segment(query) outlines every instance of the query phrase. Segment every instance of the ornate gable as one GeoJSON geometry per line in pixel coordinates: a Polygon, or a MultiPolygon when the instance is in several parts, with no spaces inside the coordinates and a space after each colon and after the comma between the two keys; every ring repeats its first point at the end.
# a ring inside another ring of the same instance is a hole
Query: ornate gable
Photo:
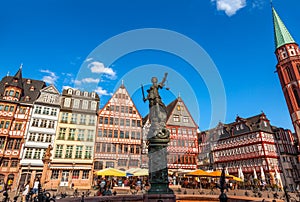
{"type": "Polygon", "coordinates": [[[173,125],[178,126],[191,127],[198,128],[198,127],[191,115],[185,104],[181,98],[179,97],[168,105],[167,108],[167,121],[166,125],[173,125]]]}
{"type": "Polygon", "coordinates": [[[54,85],[51,85],[46,87],[42,89],[41,88],[41,93],[44,93],[42,92],[46,93],[57,94],[61,94],[59,92],[54,85]]]}
{"type": "Polygon", "coordinates": [[[60,105],[60,101],[59,99],[60,95],[58,91],[55,87],[56,86],[52,85],[46,87],[42,89],[41,88],[40,95],[35,103],[41,103],[55,105],[60,105]]]}
{"type": "Polygon", "coordinates": [[[99,112],[100,115],[107,115],[107,114],[120,116],[129,117],[137,117],[138,119],[142,119],[142,118],[137,109],[128,92],[124,86],[123,83],[116,91],[105,105],[99,112]]]}

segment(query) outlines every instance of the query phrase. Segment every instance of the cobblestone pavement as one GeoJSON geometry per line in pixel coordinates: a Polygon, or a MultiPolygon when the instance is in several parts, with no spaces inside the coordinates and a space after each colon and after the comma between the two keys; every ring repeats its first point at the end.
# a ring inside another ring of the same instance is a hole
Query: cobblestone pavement
{"type": "MultiPolygon", "coordinates": [[[[246,196],[246,191],[249,197],[254,197],[264,199],[274,199],[274,194],[277,193],[278,195],[278,199],[280,199],[284,200],[284,192],[280,191],[276,192],[272,191],[263,191],[259,193],[263,194],[260,197],[258,193],[255,193],[251,190],[229,190],[229,191],[225,193],[230,196],[230,195],[234,196],[246,196]]],[[[183,194],[192,195],[198,195],[202,194],[209,195],[218,195],[220,194],[220,190],[216,189],[212,190],[208,189],[187,189],[183,188],[177,189],[179,188],[173,188],[175,194],[178,195],[185,195],[183,194]]],[[[298,195],[297,197],[297,193],[289,193],[292,199],[289,201],[293,202],[292,198],[296,200],[293,201],[300,201],[300,199],[298,195]]],[[[9,191],[9,197],[11,202],[13,202],[13,198],[17,195],[15,191],[9,191]]],[[[128,194],[142,194],[145,192],[141,191],[136,192],[135,190],[130,190],[132,191],[128,194]]],[[[57,196],[57,198],[60,198],[60,193],[55,192],[53,191],[49,191],[53,196],[53,194],[57,196]]],[[[96,194],[97,190],[92,190],[91,188],[91,192],[90,196],[94,196],[96,194]]],[[[68,197],[73,197],[73,193],[72,191],[68,191],[67,193],[68,197]]],[[[0,193],[0,201],[2,201],[4,197],[3,198],[3,193],[0,193]]],[[[83,190],[79,190],[79,197],[81,197],[82,193],[83,190]]],[[[21,193],[20,193],[18,198],[18,202],[21,201],[21,193]]],[[[125,193],[116,193],[119,194],[127,194],[125,193]]]]}

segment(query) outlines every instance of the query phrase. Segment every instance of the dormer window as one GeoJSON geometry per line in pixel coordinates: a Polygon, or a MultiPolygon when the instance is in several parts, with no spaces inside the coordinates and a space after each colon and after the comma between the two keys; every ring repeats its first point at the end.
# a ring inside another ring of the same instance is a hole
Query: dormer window
{"type": "Polygon", "coordinates": [[[24,100],[25,101],[30,101],[30,97],[28,96],[26,96],[24,100]]]}
{"type": "Polygon", "coordinates": [[[80,91],[78,89],[76,92],[76,95],[80,96],[80,91]]]}
{"type": "Polygon", "coordinates": [[[94,91],[91,95],[92,98],[95,98],[95,93],[94,91]]]}
{"type": "Polygon", "coordinates": [[[88,96],[88,92],[84,92],[84,96],[87,97],[88,96]]]}
{"type": "Polygon", "coordinates": [[[30,89],[30,91],[34,91],[35,90],[34,86],[31,86],[30,89]]]}
{"type": "Polygon", "coordinates": [[[26,82],[27,84],[31,84],[31,80],[29,78],[26,82]]]}
{"type": "Polygon", "coordinates": [[[267,121],[263,121],[264,127],[267,127],[268,126],[267,121]]]}
{"type": "Polygon", "coordinates": [[[9,96],[14,96],[14,90],[10,90],[9,92],[9,96]]]}
{"type": "Polygon", "coordinates": [[[72,89],[68,89],[68,94],[72,95],[72,91],[73,93],[72,89]]]}
{"type": "Polygon", "coordinates": [[[16,91],[15,96],[17,98],[19,98],[19,93],[20,95],[19,91],[16,91]]]}

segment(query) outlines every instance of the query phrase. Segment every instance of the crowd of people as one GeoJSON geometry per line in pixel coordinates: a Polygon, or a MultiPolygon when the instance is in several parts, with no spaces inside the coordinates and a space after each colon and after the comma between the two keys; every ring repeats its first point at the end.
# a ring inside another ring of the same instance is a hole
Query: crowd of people
{"type": "Polygon", "coordinates": [[[95,180],[95,187],[100,190],[97,193],[98,196],[103,195],[110,195],[115,194],[110,190],[113,190],[114,187],[130,187],[130,189],[138,191],[140,190],[147,189],[148,186],[149,188],[149,183],[147,177],[140,177],[142,178],[136,177],[111,177],[113,178],[107,177],[100,177],[96,179],[95,180]]]}
{"type": "MultiPolygon", "coordinates": [[[[30,181],[27,182],[19,189],[17,194],[15,195],[18,196],[19,194],[20,193],[22,197],[21,200],[21,201],[26,202],[24,201],[29,201],[29,198],[35,198],[38,194],[38,189],[40,181],[37,177],[33,183],[30,183],[30,181]]],[[[8,196],[8,192],[9,192],[13,191],[11,189],[12,181],[8,180],[8,182],[6,183],[1,183],[0,192],[1,193],[3,193],[4,198],[7,198],[8,196]]]]}

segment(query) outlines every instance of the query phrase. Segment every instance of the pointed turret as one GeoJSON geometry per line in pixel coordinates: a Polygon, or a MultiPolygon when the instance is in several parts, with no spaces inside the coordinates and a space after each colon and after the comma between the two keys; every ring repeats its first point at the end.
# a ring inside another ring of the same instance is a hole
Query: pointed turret
{"type": "Polygon", "coordinates": [[[273,6],[272,9],[273,21],[274,29],[275,41],[275,45],[276,49],[286,44],[295,43],[295,42],[293,38],[282,21],[273,6]]]}
{"type": "Polygon", "coordinates": [[[22,81],[22,63],[17,73],[14,75],[12,83],[13,85],[20,88],[21,89],[23,88],[22,81]]]}

